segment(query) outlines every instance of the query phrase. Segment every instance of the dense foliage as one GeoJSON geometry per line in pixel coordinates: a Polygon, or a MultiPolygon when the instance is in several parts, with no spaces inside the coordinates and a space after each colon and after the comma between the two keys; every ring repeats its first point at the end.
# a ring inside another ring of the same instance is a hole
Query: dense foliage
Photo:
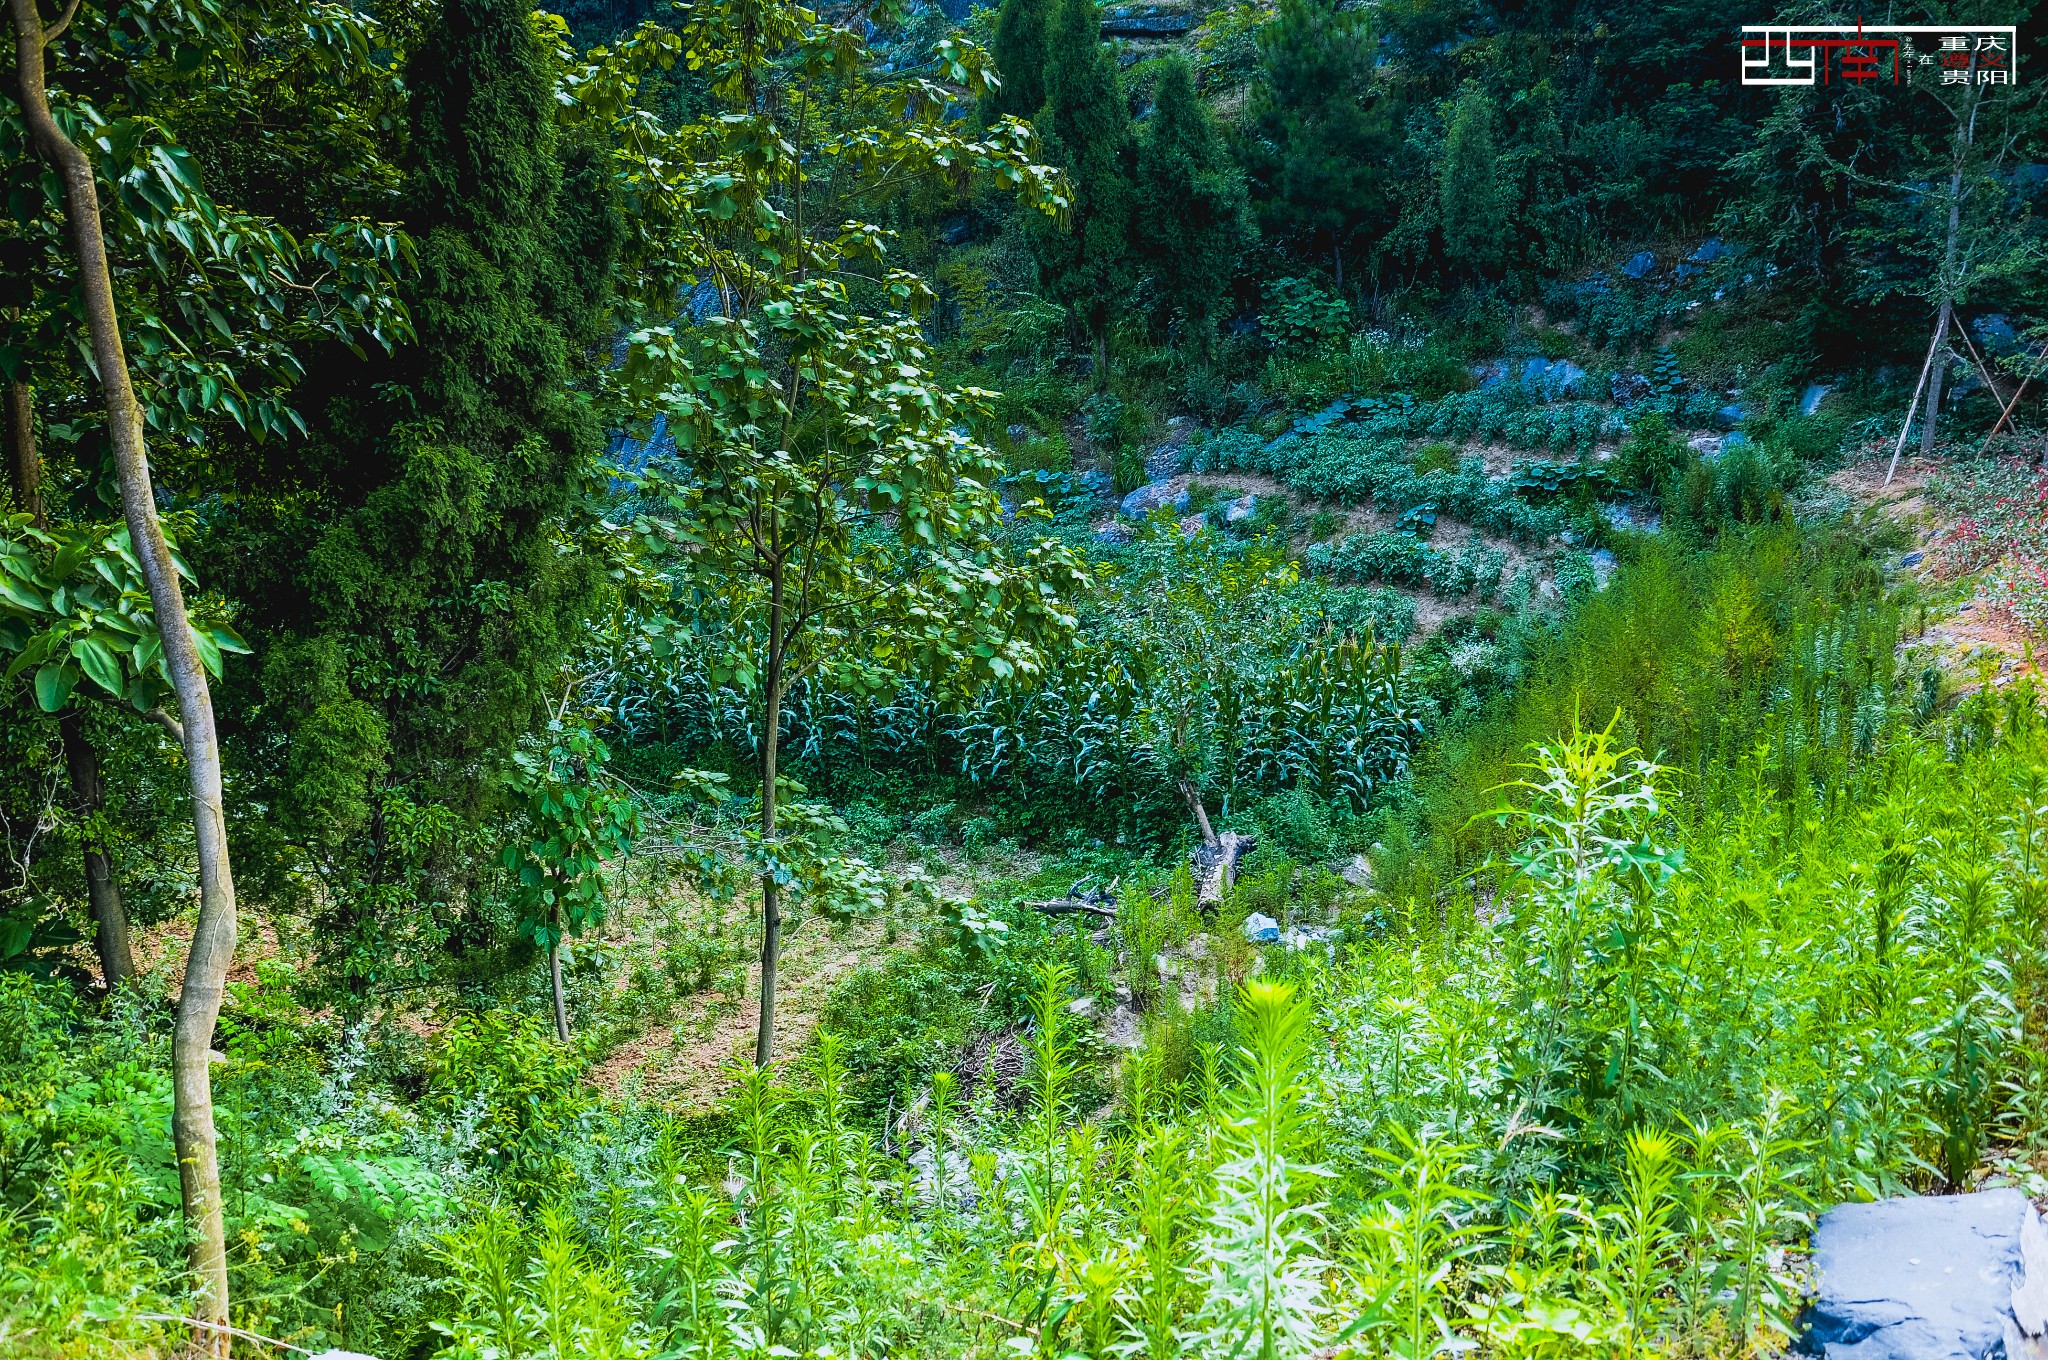
{"type": "Polygon", "coordinates": [[[2048,735],[2035,650],[2048,634],[2048,486],[2040,473],[2048,274],[2041,82],[1939,79],[1766,88],[1732,82],[1727,16],[1690,4],[1259,1],[1176,8],[1013,0],[988,8],[577,0],[558,15],[502,0],[284,6],[270,0],[10,1],[0,123],[0,1353],[41,1359],[340,1348],[395,1360],[980,1357],[1767,1356],[1793,1340],[1813,1216],[1838,1200],[1967,1189],[1992,1170],[2048,1196],[2048,735]]]}

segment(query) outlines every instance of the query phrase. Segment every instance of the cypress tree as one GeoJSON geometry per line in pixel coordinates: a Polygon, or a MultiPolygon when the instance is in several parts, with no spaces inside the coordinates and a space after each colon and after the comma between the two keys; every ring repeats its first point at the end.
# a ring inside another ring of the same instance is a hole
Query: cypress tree
{"type": "Polygon", "coordinates": [[[1292,236],[1315,253],[1328,253],[1341,289],[1347,246],[1361,231],[1392,216],[1394,177],[1386,171],[1394,150],[1388,107],[1371,94],[1373,42],[1365,11],[1339,8],[1336,0],[1281,0],[1274,19],[1259,35],[1260,79],[1255,89],[1248,161],[1261,209],[1276,232],[1292,236]]]}
{"type": "Polygon", "coordinates": [[[1095,0],[1058,0],[1048,44],[1045,71],[1046,101],[1036,120],[1048,161],[1067,171],[1073,205],[1067,230],[1034,220],[1030,231],[1043,285],[1096,344],[1098,381],[1103,379],[1104,340],[1111,315],[1130,286],[1130,244],[1133,210],[1130,118],[1112,53],[1101,43],[1099,13],[1095,0]]]}
{"type": "MultiPolygon", "coordinates": [[[[622,225],[604,168],[586,148],[564,144],[553,123],[553,74],[524,0],[447,0],[408,62],[410,133],[404,222],[418,246],[419,268],[408,299],[419,340],[389,360],[335,357],[313,371],[333,375],[308,457],[281,472],[300,494],[249,492],[244,520],[219,531],[231,595],[251,602],[250,635],[267,640],[255,708],[264,719],[244,747],[275,816],[246,834],[277,835],[311,859],[333,905],[323,938],[358,988],[392,967],[391,931],[434,935],[455,925],[412,919],[427,876],[440,900],[461,899],[467,865],[450,847],[491,811],[496,771],[558,692],[560,670],[595,605],[599,571],[586,555],[564,551],[569,510],[602,447],[602,428],[571,380],[601,334],[622,225]],[[425,847],[399,845],[394,806],[421,808],[444,832],[425,847]]],[[[257,862],[288,865],[298,857],[279,845],[257,862]]]]}
{"type": "Polygon", "coordinates": [[[1439,201],[1445,253],[1452,266],[1474,275],[1489,275],[1499,270],[1506,242],[1507,207],[1499,181],[1492,100],[1475,82],[1465,83],[1449,117],[1439,175],[1439,201]]]}
{"type": "Polygon", "coordinates": [[[1140,241],[1146,269],[1168,306],[1186,317],[1200,347],[1206,350],[1219,296],[1228,286],[1241,253],[1253,235],[1243,176],[1224,148],[1211,116],[1197,95],[1187,60],[1175,55],[1162,64],[1155,93],[1154,106],[1138,156],[1138,196],[1140,200],[1140,241]]]}
{"type": "Polygon", "coordinates": [[[1048,29],[1053,17],[1054,0],[1003,0],[990,48],[1002,84],[988,103],[993,117],[1012,115],[1029,120],[1045,102],[1048,29]]]}

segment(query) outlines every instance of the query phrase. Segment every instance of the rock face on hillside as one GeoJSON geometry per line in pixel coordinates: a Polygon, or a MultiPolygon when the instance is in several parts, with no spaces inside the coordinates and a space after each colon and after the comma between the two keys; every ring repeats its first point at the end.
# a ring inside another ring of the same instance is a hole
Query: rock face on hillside
{"type": "Polygon", "coordinates": [[[2005,1189],[1958,1196],[1911,1198],[1837,1206],[1822,1217],[1812,1240],[1818,1287],[1800,1349],[1833,1360],[2030,1360],[2048,1355],[2040,1337],[2048,1318],[2048,1250],[2048,1236],[2028,1200],[2018,1190],[2005,1189]]]}

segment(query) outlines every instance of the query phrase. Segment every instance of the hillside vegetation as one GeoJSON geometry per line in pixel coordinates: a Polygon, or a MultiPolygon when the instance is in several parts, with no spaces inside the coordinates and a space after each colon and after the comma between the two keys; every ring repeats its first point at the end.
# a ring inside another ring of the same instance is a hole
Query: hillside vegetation
{"type": "Polygon", "coordinates": [[[30,1359],[358,1353],[388,1360],[1058,1359],[1780,1356],[1799,1342],[1815,1218],[1835,1203],[2010,1185],[2048,1199],[2048,513],[2043,111],[2027,50],[2014,83],[1973,51],[1894,84],[1737,85],[1729,16],[1694,5],[1004,0],[998,9],[576,0],[560,15],[501,0],[8,4],[0,211],[0,1354],[30,1359]]]}

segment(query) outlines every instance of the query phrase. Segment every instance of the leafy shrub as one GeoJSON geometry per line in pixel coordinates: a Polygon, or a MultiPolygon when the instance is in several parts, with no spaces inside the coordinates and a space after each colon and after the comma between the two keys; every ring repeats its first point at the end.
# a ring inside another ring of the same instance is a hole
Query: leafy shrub
{"type": "Polygon", "coordinates": [[[1296,356],[1317,354],[1329,348],[1349,329],[1349,307],[1322,289],[1314,280],[1297,277],[1283,277],[1270,280],[1265,284],[1266,306],[1260,317],[1261,324],[1279,353],[1296,356]]]}
{"type": "Polygon", "coordinates": [[[457,1018],[439,1037],[428,1053],[428,1102],[462,1128],[479,1153],[495,1165],[509,1166],[536,1152],[577,1124],[589,1106],[582,1082],[582,1064],[575,1053],[558,1042],[548,1025],[537,1017],[494,1008],[457,1018]]]}
{"type": "Polygon", "coordinates": [[[882,967],[857,972],[834,991],[820,1022],[840,1038],[844,1058],[853,1076],[846,1090],[855,1110],[871,1115],[878,1114],[893,1097],[900,1105],[933,1072],[949,1067],[975,1030],[975,1009],[940,961],[922,953],[897,954],[882,967]]]}
{"type": "Polygon", "coordinates": [[[1341,581],[1360,583],[1375,581],[1413,585],[1424,585],[1436,561],[1445,555],[1410,535],[1385,531],[1376,531],[1366,534],[1353,534],[1338,543],[1315,545],[1303,557],[1310,569],[1328,574],[1341,581]]]}

